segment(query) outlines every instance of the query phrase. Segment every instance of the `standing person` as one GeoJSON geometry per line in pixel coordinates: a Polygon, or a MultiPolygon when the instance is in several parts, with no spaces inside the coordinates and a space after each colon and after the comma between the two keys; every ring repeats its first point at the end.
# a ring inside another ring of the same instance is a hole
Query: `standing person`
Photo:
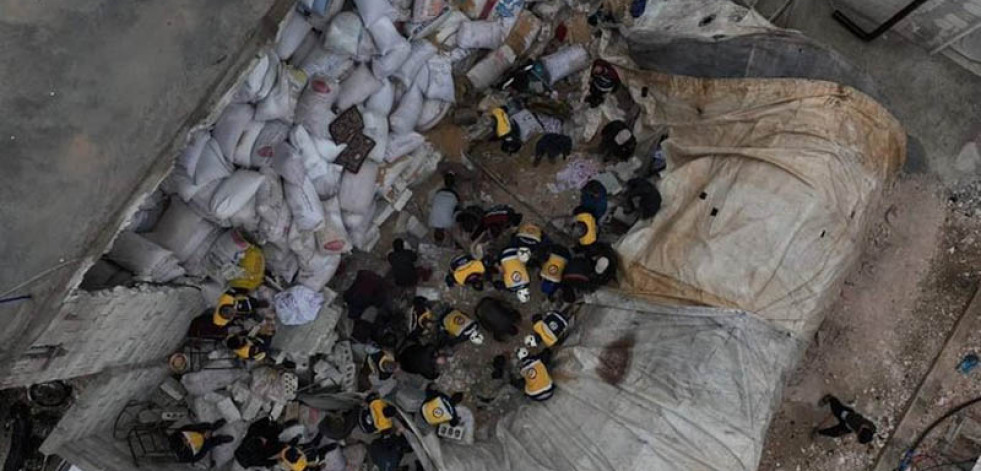
{"type": "Polygon", "coordinates": [[[396,286],[403,288],[410,288],[417,285],[419,278],[419,270],[416,266],[418,256],[416,252],[405,247],[404,239],[398,238],[393,241],[393,251],[388,254],[388,260],[391,266],[394,279],[396,286]]]}
{"type": "Polygon", "coordinates": [[[863,416],[850,407],[844,405],[839,399],[834,396],[829,394],[824,396],[819,402],[820,406],[829,405],[833,416],[837,419],[838,424],[831,427],[814,430],[817,434],[830,437],[840,437],[852,433],[856,433],[858,438],[858,442],[862,444],[866,444],[872,441],[876,432],[876,428],[874,424],[863,416]]]}
{"type": "Polygon", "coordinates": [[[192,463],[201,460],[215,447],[222,444],[232,442],[234,437],[226,435],[217,435],[213,433],[225,425],[225,420],[220,420],[213,423],[206,422],[191,424],[181,427],[169,435],[169,442],[171,450],[175,453],[179,462],[186,463],[192,463]]]}
{"type": "Polygon", "coordinates": [[[540,402],[550,399],[555,391],[554,383],[548,370],[551,359],[551,350],[547,349],[536,355],[531,355],[527,348],[521,347],[516,352],[520,377],[512,377],[512,385],[522,390],[529,399],[540,402]]]}
{"type": "Polygon", "coordinates": [[[434,231],[434,238],[437,243],[441,243],[444,239],[448,230],[452,229],[455,222],[455,215],[460,199],[456,189],[455,175],[451,172],[447,172],[443,174],[444,183],[444,187],[436,192],[431,203],[429,218],[429,225],[434,231]]]}

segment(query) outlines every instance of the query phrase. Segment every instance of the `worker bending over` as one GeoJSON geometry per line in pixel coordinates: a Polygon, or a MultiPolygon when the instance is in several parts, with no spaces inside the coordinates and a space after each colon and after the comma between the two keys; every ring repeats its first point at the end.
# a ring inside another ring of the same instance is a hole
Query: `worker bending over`
{"type": "Polygon", "coordinates": [[[179,462],[186,463],[192,463],[201,460],[215,447],[222,444],[232,442],[234,437],[226,435],[214,435],[216,431],[225,425],[226,421],[222,419],[212,423],[205,422],[186,425],[171,433],[168,438],[170,447],[175,454],[179,462]]]}
{"type": "Polygon", "coordinates": [[[458,425],[460,420],[455,407],[462,401],[462,393],[457,393],[452,396],[449,396],[437,390],[434,384],[427,385],[425,400],[421,406],[420,411],[422,416],[428,424],[434,427],[446,423],[452,426],[458,425]]]}
{"type": "Polygon", "coordinates": [[[525,262],[530,259],[530,251],[526,248],[511,247],[503,250],[500,255],[499,260],[499,267],[501,274],[501,281],[495,285],[500,289],[504,289],[515,293],[518,299],[522,303],[527,303],[530,299],[530,279],[525,262]]]}
{"type": "Polygon", "coordinates": [[[362,431],[367,434],[384,434],[393,431],[395,426],[395,419],[397,415],[397,410],[394,405],[385,400],[380,398],[376,393],[371,393],[366,399],[366,407],[362,408],[359,419],[359,424],[362,431]]]}
{"type": "Polygon", "coordinates": [[[483,335],[480,331],[478,322],[457,309],[450,309],[442,318],[441,325],[445,340],[439,343],[452,346],[468,340],[477,345],[483,344],[484,339],[483,335]]]}
{"type": "Polygon", "coordinates": [[[450,263],[450,268],[445,280],[448,287],[461,286],[469,286],[479,291],[483,291],[483,283],[487,275],[487,269],[483,261],[474,258],[468,254],[464,254],[454,258],[450,263]]]}
{"type": "Polygon", "coordinates": [[[573,235],[577,240],[578,246],[586,247],[595,243],[598,239],[599,229],[597,220],[593,213],[586,208],[580,206],[574,210],[571,231],[573,235]]]}
{"type": "Polygon", "coordinates": [[[561,285],[564,271],[571,257],[569,250],[562,246],[557,244],[550,244],[548,251],[548,255],[543,265],[539,274],[541,281],[541,291],[551,300],[553,296],[558,290],[561,285]]]}
{"type": "Polygon", "coordinates": [[[537,355],[531,355],[526,348],[522,347],[517,350],[517,355],[520,378],[512,378],[512,384],[516,387],[522,389],[526,396],[535,401],[544,401],[552,397],[554,390],[554,383],[548,371],[548,364],[551,359],[551,350],[547,349],[537,355]]]}
{"type": "Polygon", "coordinates": [[[553,347],[559,343],[567,332],[570,326],[570,321],[562,312],[551,310],[543,314],[536,314],[532,316],[533,328],[533,333],[529,335],[525,338],[525,344],[530,348],[534,348],[541,344],[548,348],[553,347]]]}

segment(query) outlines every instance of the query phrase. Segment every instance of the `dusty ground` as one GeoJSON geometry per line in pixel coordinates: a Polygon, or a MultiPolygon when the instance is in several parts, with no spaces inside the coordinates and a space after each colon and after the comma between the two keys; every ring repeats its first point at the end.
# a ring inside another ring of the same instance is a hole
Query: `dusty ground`
{"type": "Polygon", "coordinates": [[[853,274],[847,279],[838,302],[829,312],[796,372],[790,377],[781,406],[770,427],[759,470],[869,470],[903,414],[910,399],[975,290],[979,272],[973,262],[981,253],[978,187],[967,187],[951,194],[923,176],[898,181],[884,199],[883,217],[868,235],[866,251],[853,274]],[[811,430],[827,416],[816,404],[819,398],[829,392],[852,404],[878,424],[879,433],[872,447],[859,445],[851,436],[843,439],[811,438],[811,430]]]}

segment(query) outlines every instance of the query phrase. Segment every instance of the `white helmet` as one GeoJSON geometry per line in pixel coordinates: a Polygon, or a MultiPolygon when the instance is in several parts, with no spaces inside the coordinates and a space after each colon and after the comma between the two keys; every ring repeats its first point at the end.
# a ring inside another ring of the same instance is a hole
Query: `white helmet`
{"type": "Polygon", "coordinates": [[[610,260],[606,257],[600,257],[596,262],[594,269],[597,274],[601,274],[606,271],[610,264],[610,260]]]}
{"type": "Polygon", "coordinates": [[[523,263],[527,263],[531,258],[531,252],[530,248],[526,247],[519,247],[517,253],[518,259],[523,263]]]}
{"type": "Polygon", "coordinates": [[[482,345],[484,341],[484,337],[482,333],[478,331],[474,331],[474,332],[470,334],[469,339],[473,344],[478,345],[482,345]]]}
{"type": "Polygon", "coordinates": [[[532,334],[533,335],[527,335],[524,339],[524,344],[529,348],[536,348],[538,343],[537,340],[536,336],[532,334]]]}
{"type": "Polygon", "coordinates": [[[519,302],[523,303],[527,303],[530,299],[530,290],[526,287],[520,289],[516,292],[519,302]]]}
{"type": "Polygon", "coordinates": [[[529,350],[523,347],[519,347],[516,351],[516,355],[518,359],[519,360],[523,360],[529,356],[529,350]]]}

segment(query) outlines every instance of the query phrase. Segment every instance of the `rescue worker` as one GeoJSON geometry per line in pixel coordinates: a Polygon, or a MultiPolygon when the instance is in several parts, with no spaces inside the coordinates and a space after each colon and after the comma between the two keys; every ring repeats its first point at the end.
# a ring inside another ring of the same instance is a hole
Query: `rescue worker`
{"type": "Polygon", "coordinates": [[[617,91],[621,82],[619,75],[613,65],[603,59],[598,59],[594,61],[591,71],[590,80],[589,93],[585,100],[589,104],[591,108],[596,108],[604,101],[606,96],[617,91]]]}
{"type": "Polygon", "coordinates": [[[388,350],[370,345],[366,347],[367,354],[366,359],[371,374],[377,375],[378,379],[384,381],[391,377],[397,369],[398,365],[394,354],[388,350]]]}
{"type": "Polygon", "coordinates": [[[518,226],[522,221],[523,215],[515,211],[511,206],[501,204],[493,206],[486,211],[482,217],[480,226],[474,236],[475,239],[481,236],[486,232],[490,234],[491,240],[498,238],[503,233],[512,227],[518,226]]]}
{"type": "Polygon", "coordinates": [[[543,157],[547,156],[550,163],[555,164],[559,155],[565,161],[571,153],[573,145],[570,137],[562,134],[554,133],[546,133],[539,138],[535,148],[535,155],[533,161],[533,166],[537,167],[540,163],[543,157]]]}
{"type": "Polygon", "coordinates": [[[433,331],[436,324],[436,316],[430,304],[429,300],[421,296],[417,296],[413,299],[412,306],[412,312],[409,337],[414,338],[421,336],[427,335],[433,331]]]}
{"type": "Polygon", "coordinates": [[[554,390],[554,383],[548,371],[548,364],[551,358],[551,351],[547,349],[537,355],[531,355],[526,348],[522,347],[517,349],[517,355],[520,378],[513,379],[512,384],[523,390],[526,396],[535,401],[544,401],[552,397],[554,390]]]}
{"type": "Polygon", "coordinates": [[[518,228],[512,238],[512,246],[529,249],[530,253],[530,259],[525,261],[526,265],[533,267],[540,266],[546,249],[548,244],[548,239],[541,227],[533,223],[523,223],[518,228]]]}
{"type": "Polygon", "coordinates": [[[170,448],[176,455],[178,462],[185,463],[192,463],[201,460],[215,447],[222,444],[232,442],[234,438],[228,435],[214,435],[216,431],[225,425],[226,421],[222,419],[212,423],[207,422],[191,424],[179,428],[168,436],[170,448]]]}
{"type": "Polygon", "coordinates": [[[456,426],[460,423],[460,419],[456,411],[456,407],[462,400],[462,394],[456,393],[452,397],[438,391],[433,383],[427,386],[425,398],[420,408],[420,412],[425,421],[430,425],[436,427],[442,424],[446,423],[452,426],[456,426]]]}
{"type": "Polygon", "coordinates": [[[279,455],[286,445],[278,439],[284,428],[281,424],[266,417],[251,424],[243,440],[234,453],[235,461],[244,468],[259,467],[268,467],[276,465],[279,455]]]}
{"type": "Polygon", "coordinates": [[[271,340],[271,338],[265,338],[262,336],[251,336],[246,332],[239,332],[228,337],[225,341],[225,346],[234,353],[237,358],[245,360],[261,361],[266,358],[271,340]]]}
{"type": "Polygon", "coordinates": [[[572,226],[571,231],[577,242],[580,247],[587,247],[595,243],[598,239],[599,228],[596,217],[588,209],[581,207],[577,207],[574,211],[572,226]]]}
{"type": "Polygon", "coordinates": [[[279,456],[279,463],[286,471],[303,471],[307,469],[308,461],[306,454],[297,447],[293,445],[289,445],[282,450],[279,456]]]}
{"type": "Polygon", "coordinates": [[[429,226],[434,230],[434,238],[437,243],[441,243],[444,239],[448,230],[452,229],[455,219],[455,215],[459,201],[459,196],[456,191],[455,176],[452,172],[447,172],[443,174],[444,183],[444,187],[437,191],[432,200],[429,215],[429,226]]]}
{"type": "Polygon", "coordinates": [[[592,269],[590,276],[590,287],[593,289],[607,284],[616,278],[618,263],[617,254],[610,244],[603,242],[598,242],[585,248],[585,254],[589,258],[592,269]]]}
{"type": "Polygon", "coordinates": [[[541,279],[541,291],[550,299],[558,290],[562,282],[563,274],[571,256],[567,248],[557,244],[550,244],[548,257],[543,265],[539,275],[541,279]]]}
{"type": "Polygon", "coordinates": [[[468,340],[477,345],[483,344],[484,339],[483,335],[480,331],[478,322],[457,309],[452,309],[441,318],[442,333],[444,333],[446,341],[442,342],[451,346],[462,342],[468,340]]]}
{"type": "Polygon", "coordinates": [[[257,299],[240,290],[233,289],[224,293],[219,297],[218,302],[213,312],[212,321],[215,326],[222,327],[227,327],[231,322],[246,318],[253,318],[257,317],[256,309],[263,308],[270,306],[267,301],[257,299]]]}
{"type": "Polygon", "coordinates": [[[578,254],[571,258],[562,273],[562,282],[560,286],[562,293],[562,301],[569,303],[574,303],[579,292],[591,291],[591,274],[594,270],[590,261],[585,255],[578,254]]]}
{"type": "Polygon", "coordinates": [[[511,247],[503,250],[500,255],[499,260],[499,267],[502,279],[497,285],[499,289],[505,289],[516,294],[520,303],[527,303],[530,299],[530,279],[525,262],[526,260],[530,259],[530,251],[526,248],[511,247]]]}
{"type": "Polygon", "coordinates": [[[662,197],[658,190],[650,180],[642,178],[633,178],[627,182],[627,188],[623,196],[624,204],[624,211],[627,215],[638,211],[640,219],[648,219],[654,216],[660,209],[662,202],[662,197]]]}
{"type": "Polygon", "coordinates": [[[367,434],[384,434],[393,431],[395,426],[395,419],[397,415],[397,409],[387,401],[379,397],[376,393],[371,393],[366,399],[366,406],[362,408],[360,415],[359,422],[362,431],[367,434]]]}
{"type": "Polygon", "coordinates": [[[475,259],[467,253],[454,258],[450,263],[450,269],[445,281],[448,287],[461,286],[469,286],[479,291],[483,291],[483,283],[487,275],[486,265],[481,260],[475,259]]]}
{"type": "Polygon", "coordinates": [[[632,157],[636,148],[637,140],[627,123],[622,120],[616,120],[607,124],[601,131],[601,150],[604,155],[604,163],[614,159],[625,161],[632,157]]]}
{"type": "Polygon", "coordinates": [[[525,338],[525,345],[529,348],[535,348],[540,344],[544,344],[545,348],[550,348],[558,344],[568,330],[570,325],[569,319],[559,311],[551,310],[542,315],[536,313],[532,318],[533,325],[532,327],[533,333],[529,335],[525,338]]]}
{"type": "Polygon", "coordinates": [[[495,137],[501,141],[501,151],[509,154],[513,154],[519,151],[522,146],[522,141],[520,135],[520,131],[517,125],[511,121],[510,117],[506,109],[502,107],[498,107],[491,110],[491,115],[494,121],[495,137]]]}
{"type": "Polygon", "coordinates": [[[583,209],[591,213],[597,221],[600,221],[606,213],[608,208],[608,193],[606,188],[599,180],[589,180],[580,191],[580,203],[579,208],[583,209]]]}

